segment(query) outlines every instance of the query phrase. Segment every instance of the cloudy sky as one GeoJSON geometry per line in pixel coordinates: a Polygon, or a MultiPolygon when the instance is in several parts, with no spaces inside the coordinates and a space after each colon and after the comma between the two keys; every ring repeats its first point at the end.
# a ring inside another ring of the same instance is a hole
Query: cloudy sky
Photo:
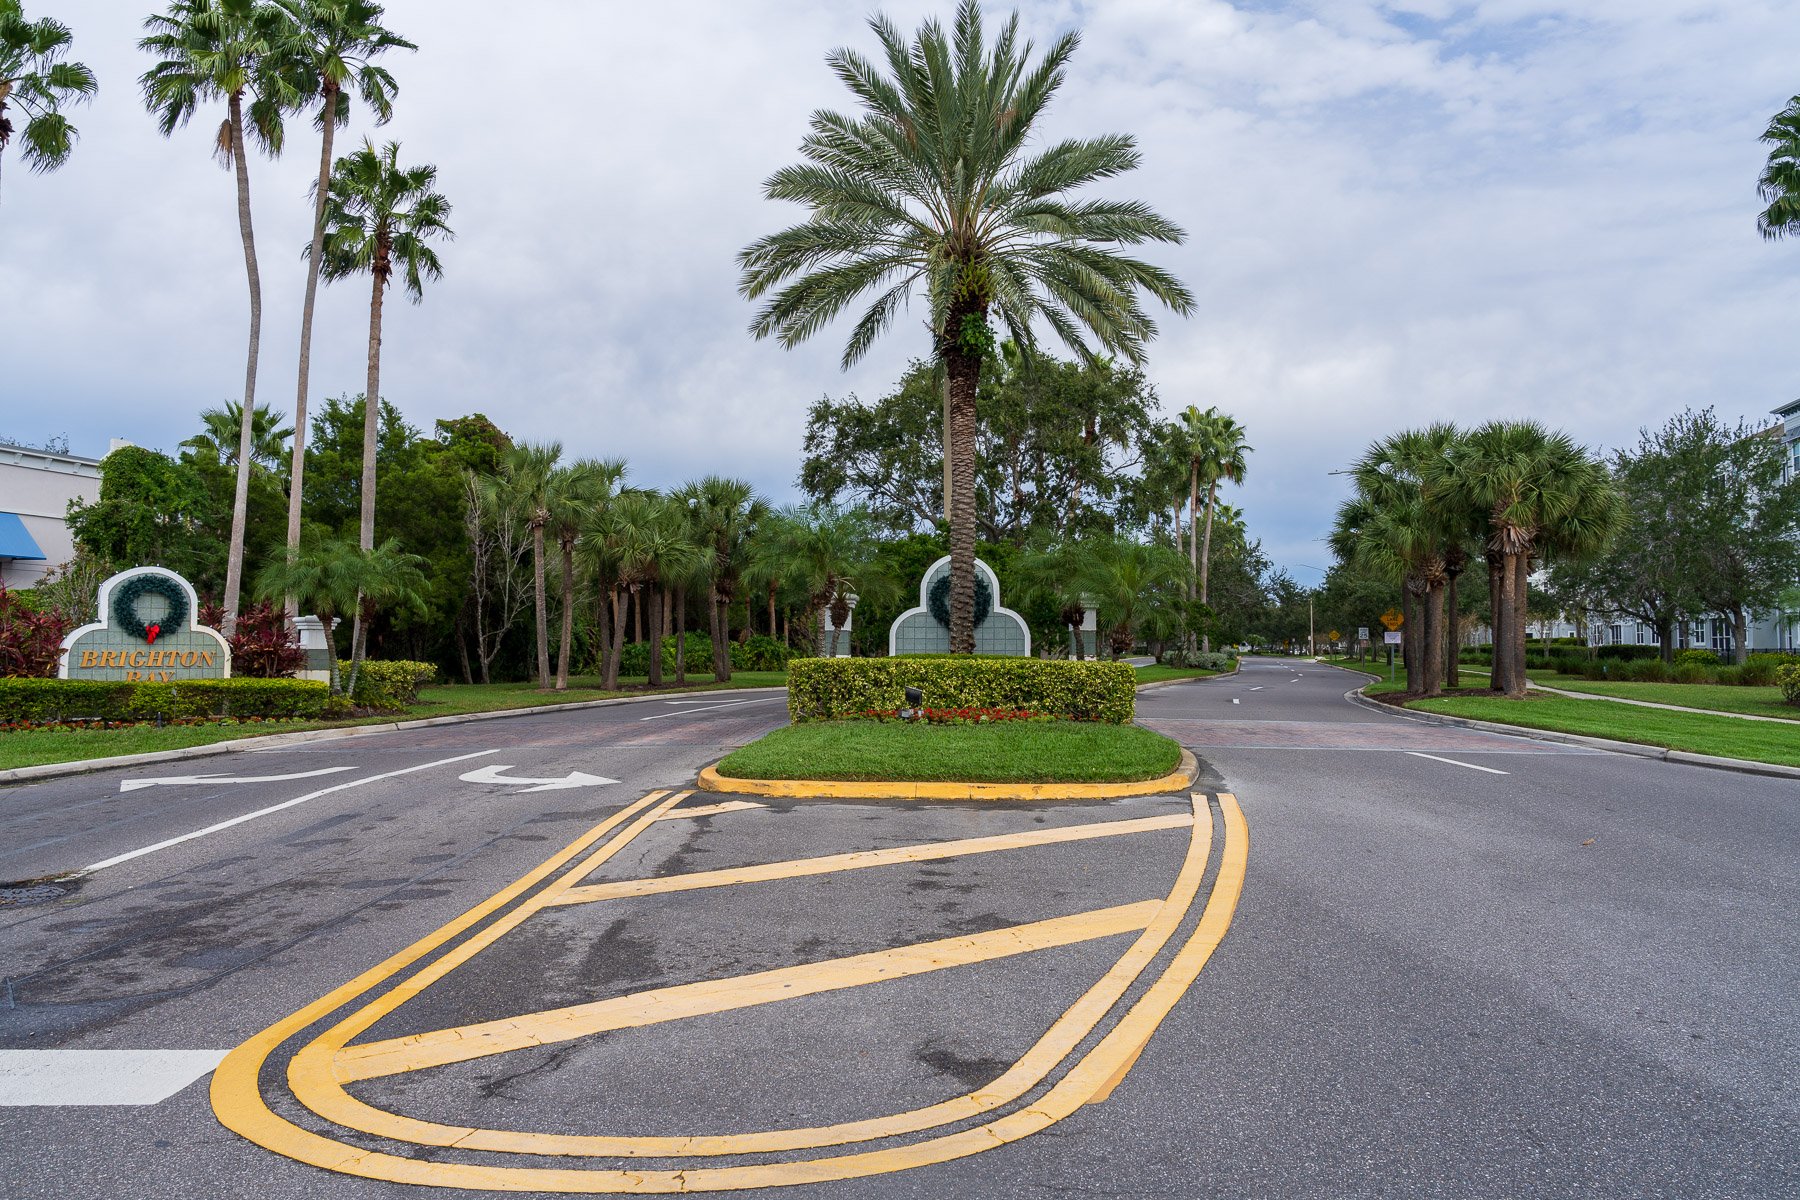
{"type": "MultiPolygon", "coordinates": [[[[1800,82],[1800,4],[1763,0],[1481,0],[1026,2],[1023,19],[1040,41],[1079,26],[1083,44],[1044,135],[1137,134],[1146,166],[1108,191],[1146,199],[1189,231],[1187,245],[1155,252],[1199,297],[1192,318],[1165,320],[1148,368],[1167,409],[1218,404],[1244,420],[1255,452],[1240,504],[1276,559],[1309,584],[1340,483],[1329,475],[1373,436],[1428,418],[1540,417],[1604,447],[1690,404],[1758,418],[1800,392],[1791,351],[1800,297],[1800,245],[1762,243],[1754,228],[1760,132],[1800,82]]],[[[848,106],[823,57],[835,45],[872,46],[859,2],[520,0],[504,9],[474,0],[390,0],[389,24],[422,47],[391,59],[403,93],[391,126],[407,160],[436,162],[458,236],[422,306],[389,306],[382,391],[416,424],[480,410],[520,438],[560,438],[570,452],[629,458],[637,482],[658,485],[712,470],[747,475],[777,499],[791,499],[805,408],[822,394],[878,396],[927,344],[916,320],[903,325],[853,373],[837,369],[845,325],[797,352],[749,339],[733,254],[794,214],[760,197],[760,181],[790,160],[813,108],[848,106]]],[[[28,0],[27,11],[65,19],[102,84],[70,166],[49,177],[5,167],[0,218],[0,436],[33,441],[66,433],[76,453],[103,454],[110,436],[169,449],[192,431],[196,410],[240,393],[246,314],[232,179],[209,159],[209,120],[162,140],[138,101],[137,20],[121,0],[28,0]]],[[[251,168],[267,310],[259,397],[291,412],[309,182],[317,156],[305,125],[285,159],[251,168]]],[[[348,282],[323,290],[315,347],[314,396],[362,390],[367,289],[348,282]]],[[[884,10],[906,28],[951,3],[900,0],[884,10]]]]}

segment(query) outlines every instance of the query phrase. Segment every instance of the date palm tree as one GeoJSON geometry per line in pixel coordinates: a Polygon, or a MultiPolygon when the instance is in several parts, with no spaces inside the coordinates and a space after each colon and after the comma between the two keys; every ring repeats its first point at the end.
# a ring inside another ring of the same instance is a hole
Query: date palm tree
{"type": "Polygon", "coordinates": [[[360,540],[363,549],[373,549],[383,307],[386,290],[397,273],[412,303],[422,302],[425,281],[442,277],[441,263],[430,242],[454,237],[447,224],[451,204],[436,189],[436,167],[429,165],[401,167],[398,142],[389,142],[379,150],[366,138],[361,148],[339,159],[333,167],[325,209],[326,231],[317,260],[323,276],[329,283],[366,273],[372,281],[365,395],[360,540]]]}
{"type": "Polygon", "coordinates": [[[1117,535],[1088,538],[1078,544],[1075,581],[1080,591],[1098,605],[1100,626],[1107,632],[1112,657],[1115,661],[1130,651],[1140,627],[1158,605],[1158,594],[1176,593],[1182,579],[1181,560],[1167,545],[1147,544],[1117,535]]]}
{"type": "Polygon", "coordinates": [[[1192,310],[1192,296],[1169,272],[1120,252],[1118,246],[1184,240],[1180,229],[1138,200],[1071,199],[1069,194],[1137,167],[1140,156],[1130,135],[1041,143],[1043,114],[1062,84],[1079,39],[1073,32],[1058,38],[1036,62],[1013,14],[989,46],[977,0],[961,0],[950,32],[928,19],[910,42],[884,17],[871,19],[887,70],[849,49],[834,50],[827,62],[862,107],[858,116],[818,111],[800,151],[806,161],[777,171],[764,186],[768,198],[804,204],[809,219],[755,242],[739,254],[742,294],[764,301],[750,326],[754,336],[797,346],[869,292],[874,298],[852,330],[842,358],[846,368],[861,358],[919,292],[928,304],[935,355],[945,372],[951,568],[951,649],[967,653],[974,649],[976,397],[984,361],[995,352],[990,319],[997,317],[1013,341],[1030,350],[1040,321],[1084,357],[1098,349],[1136,363],[1157,328],[1139,300],[1145,291],[1182,315],[1192,310]]]}
{"type": "Polygon", "coordinates": [[[79,134],[63,112],[63,107],[88,100],[97,90],[97,81],[87,65],[65,59],[73,40],[69,27],[49,17],[27,20],[20,0],[0,0],[0,161],[17,130],[7,114],[10,106],[16,106],[25,119],[20,154],[26,166],[36,172],[49,172],[66,163],[79,134]]]}
{"type": "Polygon", "coordinates": [[[321,131],[321,157],[314,198],[314,222],[302,312],[286,545],[296,547],[300,539],[311,342],[333,161],[334,133],[349,120],[351,92],[358,94],[382,125],[391,118],[396,81],[373,60],[389,49],[417,47],[382,27],[383,6],[366,0],[272,0],[288,17],[290,39],[282,48],[286,69],[303,78],[318,100],[317,123],[321,131]]]}
{"type": "Polygon", "coordinates": [[[1758,216],[1758,228],[1764,239],[1775,240],[1800,232],[1800,95],[1791,98],[1784,109],[1774,117],[1760,139],[1771,147],[1766,163],[1758,182],[1760,197],[1769,204],[1758,216]]]}
{"type": "Polygon", "coordinates": [[[341,694],[334,626],[341,614],[357,608],[362,550],[349,540],[320,540],[309,537],[298,547],[289,549],[282,557],[268,560],[256,577],[254,590],[257,597],[278,604],[289,596],[323,621],[328,655],[328,678],[331,695],[341,694]]]}
{"type": "Polygon", "coordinates": [[[261,285],[252,220],[246,141],[247,133],[271,156],[279,153],[283,139],[282,114],[302,98],[292,78],[279,71],[279,49],[292,35],[285,12],[254,0],[172,0],[166,12],[148,17],[139,48],[160,57],[158,63],[140,77],[143,98],[165,137],[186,124],[202,102],[224,99],[227,113],[214,138],[214,152],[224,166],[234,171],[239,224],[250,302],[250,322],[236,480],[225,584],[223,631],[229,636],[235,630],[242,576],[250,474],[254,447],[253,423],[262,313],[261,285]]]}

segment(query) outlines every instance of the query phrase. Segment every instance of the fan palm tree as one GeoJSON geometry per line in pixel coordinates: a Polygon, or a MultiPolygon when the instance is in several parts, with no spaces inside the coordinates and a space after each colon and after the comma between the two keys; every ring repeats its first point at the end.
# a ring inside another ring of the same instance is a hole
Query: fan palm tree
{"type": "Polygon", "coordinates": [[[880,593],[887,584],[879,572],[874,526],[865,510],[820,504],[785,508],[777,517],[770,532],[770,555],[783,564],[782,576],[804,589],[809,619],[815,622],[820,613],[830,614],[832,627],[825,652],[828,657],[836,657],[839,634],[851,611],[851,596],[880,593]]]}
{"type": "Polygon", "coordinates": [[[383,6],[365,0],[271,0],[287,15],[291,37],[282,49],[287,68],[306,79],[319,101],[318,125],[321,131],[321,157],[314,198],[314,222],[303,305],[291,465],[287,546],[296,547],[300,538],[311,340],[330,189],[335,129],[349,121],[351,90],[360,95],[380,125],[390,120],[397,87],[391,75],[372,60],[389,49],[417,47],[382,27],[383,6]]]}
{"type": "Polygon", "coordinates": [[[495,509],[519,512],[531,537],[533,567],[537,678],[539,689],[551,688],[548,640],[549,632],[545,554],[547,531],[553,516],[552,503],[562,451],[560,442],[516,444],[505,453],[497,473],[482,480],[489,502],[495,509]]]}
{"type": "Polygon", "coordinates": [[[429,585],[420,567],[425,561],[422,557],[401,551],[397,540],[390,538],[371,549],[360,549],[355,564],[357,618],[353,635],[351,676],[346,686],[347,694],[355,698],[362,664],[365,660],[368,632],[378,611],[396,606],[416,604],[429,585]]]}
{"type": "Polygon", "coordinates": [[[769,506],[748,482],[710,475],[677,494],[688,504],[694,520],[696,541],[708,550],[706,562],[710,569],[709,622],[715,682],[726,682],[730,679],[729,612],[749,563],[756,527],[769,516],[769,506]]]}
{"type": "MultiPolygon", "coordinates": [[[[237,460],[242,422],[241,404],[227,400],[221,406],[203,410],[200,415],[204,429],[202,433],[180,444],[213,457],[222,464],[233,465],[237,460]]],[[[277,470],[286,452],[287,439],[294,435],[294,429],[281,426],[281,419],[268,405],[258,405],[252,416],[252,464],[267,470],[277,470]]]]}
{"type": "Polygon", "coordinates": [[[62,111],[64,106],[86,101],[98,90],[93,72],[81,62],[66,61],[65,56],[72,42],[71,30],[59,21],[46,17],[31,21],[24,16],[21,0],[0,0],[0,158],[10,143],[16,129],[7,115],[9,105],[16,105],[24,116],[21,159],[34,172],[48,172],[65,164],[79,135],[62,111]]]}
{"type": "Polygon", "coordinates": [[[228,637],[234,632],[242,577],[249,483],[254,444],[253,422],[262,312],[260,277],[254,238],[246,147],[247,131],[271,157],[282,149],[282,114],[302,98],[292,79],[279,71],[279,50],[292,36],[285,12],[254,0],[172,0],[167,11],[144,21],[148,34],[138,44],[161,59],[140,77],[143,98],[165,137],[186,124],[202,102],[224,99],[228,111],[214,139],[214,153],[235,175],[239,226],[250,299],[250,322],[235,491],[225,585],[223,630],[228,637]]]}
{"type": "MultiPolygon", "coordinates": [[[[1181,415],[1182,447],[1188,458],[1190,486],[1189,513],[1190,597],[1208,604],[1212,534],[1219,486],[1222,482],[1243,483],[1247,469],[1246,455],[1252,450],[1245,442],[1245,430],[1235,419],[1213,407],[1202,412],[1191,404],[1181,415]],[[1204,533],[1200,526],[1199,499],[1203,488],[1206,496],[1204,533]]],[[[1210,650],[1210,636],[1202,635],[1202,649],[1210,650]]]]}
{"type": "Polygon", "coordinates": [[[590,510],[610,503],[627,469],[623,460],[601,460],[583,459],[555,469],[549,475],[544,492],[545,532],[556,539],[560,558],[560,631],[555,686],[556,691],[567,690],[570,671],[576,591],[575,549],[590,510]]]}
{"type": "Polygon", "coordinates": [[[1015,573],[1020,585],[1020,599],[1028,603],[1040,601],[1057,611],[1059,623],[1068,631],[1069,658],[1079,661],[1086,657],[1080,630],[1086,615],[1087,599],[1078,580],[1082,553],[1082,543],[1065,540],[1030,544],[1019,558],[1015,573]]]}
{"type": "Polygon", "coordinates": [[[1168,271],[1118,252],[1117,246],[1183,240],[1183,231],[1139,201],[1067,198],[1082,187],[1133,169],[1140,160],[1133,139],[1125,134],[1059,141],[1033,151],[1045,110],[1063,82],[1079,38],[1066,33],[1035,62],[1013,15],[989,46],[977,0],[961,0],[950,33],[932,19],[909,41],[884,17],[869,22],[884,51],[886,71],[849,48],[834,51],[827,62],[864,109],[858,116],[818,111],[800,151],[807,161],[775,172],[764,187],[768,197],[806,205],[809,219],[755,242],[739,254],[742,294],[764,301],[750,330],[793,348],[869,292],[875,297],[852,330],[842,359],[846,368],[861,358],[918,291],[928,301],[935,354],[945,371],[951,567],[951,649],[974,651],[976,399],[983,363],[995,350],[990,318],[997,316],[1013,341],[1030,350],[1040,320],[1085,358],[1099,349],[1136,363],[1157,328],[1138,298],[1145,291],[1182,315],[1192,310],[1192,296],[1168,271]]]}
{"type": "Polygon", "coordinates": [[[1159,594],[1179,589],[1183,576],[1181,558],[1165,545],[1141,543],[1124,536],[1089,538],[1080,543],[1075,581],[1080,591],[1098,603],[1100,625],[1108,631],[1111,654],[1115,661],[1130,651],[1139,628],[1157,606],[1159,594]]]}
{"type": "Polygon", "coordinates": [[[613,504],[621,576],[643,591],[647,601],[648,681],[653,688],[662,686],[662,631],[664,607],[674,582],[687,577],[701,551],[691,537],[685,506],[655,493],[629,493],[613,504]]]}
{"type": "Polygon", "coordinates": [[[372,280],[364,410],[360,543],[365,549],[373,549],[380,384],[380,357],[384,293],[397,272],[412,303],[422,302],[425,281],[442,277],[441,263],[429,242],[454,237],[447,224],[451,204],[436,189],[435,166],[400,167],[398,142],[389,142],[379,150],[366,138],[361,148],[339,159],[333,167],[325,209],[326,232],[318,257],[319,271],[331,283],[366,272],[372,280]]]}

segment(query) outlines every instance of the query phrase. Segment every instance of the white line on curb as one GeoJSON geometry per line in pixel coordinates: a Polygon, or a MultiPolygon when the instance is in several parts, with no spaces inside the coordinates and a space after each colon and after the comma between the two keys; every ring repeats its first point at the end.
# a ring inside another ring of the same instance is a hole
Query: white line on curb
{"type": "Polygon", "coordinates": [[[207,827],[199,830],[103,860],[84,868],[84,873],[93,873],[292,807],[326,795],[377,781],[500,752],[496,750],[485,750],[370,776],[315,791],[285,802],[260,809],[207,827]]]}
{"type": "Polygon", "coordinates": [[[1501,775],[1509,775],[1506,771],[1451,759],[1416,751],[1406,751],[1409,755],[1448,764],[1455,765],[1483,772],[1501,775]]]}

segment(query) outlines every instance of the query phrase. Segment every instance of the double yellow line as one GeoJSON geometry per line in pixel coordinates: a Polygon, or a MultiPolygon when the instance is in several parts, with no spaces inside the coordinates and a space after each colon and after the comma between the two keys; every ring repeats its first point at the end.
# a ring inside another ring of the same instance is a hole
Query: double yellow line
{"type": "Polygon", "coordinates": [[[878,851],[661,879],[579,887],[579,882],[690,794],[654,792],[599,825],[479,907],[243,1044],[215,1072],[211,1097],[221,1123],[262,1146],[324,1169],[395,1182],[504,1191],[669,1193],[789,1185],[878,1174],[963,1157],[1027,1136],[1110,1094],[1224,936],[1243,884],[1248,834],[1235,797],[1219,795],[1225,837],[1217,878],[1200,921],[1159,977],[1101,1040],[1030,1106],[973,1128],[898,1147],[767,1164],[663,1170],[528,1168],[422,1161],[348,1145],[299,1127],[270,1110],[257,1081],[264,1064],[283,1043],[508,908],[512,909],[302,1047],[288,1064],[288,1087],[309,1109],[339,1126],[416,1145],[550,1156],[675,1158],[817,1149],[941,1128],[1003,1108],[1040,1085],[1101,1022],[1171,940],[1192,907],[1211,856],[1213,817],[1203,797],[1193,797],[1193,813],[878,851]],[[614,1029],[721,1011],[1134,931],[1140,935],[1113,966],[1002,1076],[978,1091],[910,1112],[824,1127],[721,1136],[582,1136],[445,1126],[379,1110],[349,1095],[344,1084],[614,1029]],[[1193,829],[1183,867],[1166,899],[745,977],[669,988],[459,1029],[351,1046],[348,1042],[537,912],[554,905],[788,877],[1178,826],[1193,829]],[[575,865],[534,894],[526,895],[578,857],[575,865]]]}

